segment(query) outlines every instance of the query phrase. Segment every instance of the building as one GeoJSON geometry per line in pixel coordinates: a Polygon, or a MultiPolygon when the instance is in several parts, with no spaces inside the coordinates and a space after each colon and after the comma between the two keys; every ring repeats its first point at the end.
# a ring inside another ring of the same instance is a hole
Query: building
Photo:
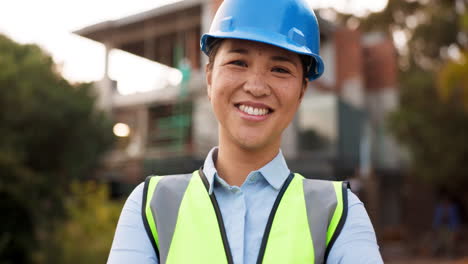
{"type": "MultiPolygon", "coordinates": [[[[131,131],[128,137],[122,137],[113,151],[105,158],[106,169],[102,176],[117,182],[137,183],[150,174],[167,174],[190,171],[199,167],[209,149],[217,144],[217,124],[207,100],[203,69],[207,59],[199,52],[199,40],[201,33],[208,31],[211,19],[221,1],[215,0],[185,0],[117,20],[103,22],[78,30],[76,34],[103,43],[108,55],[114,49],[119,49],[171,67],[182,67],[183,81],[177,85],[167,84],[164,88],[130,95],[120,95],[115,88],[116,84],[108,76],[109,55],[106,56],[106,74],[98,85],[99,105],[110,113],[115,122],[127,124],[131,131]]],[[[365,34],[336,25],[319,17],[321,32],[321,51],[326,67],[323,77],[317,81],[310,83],[297,117],[284,134],[282,150],[292,169],[308,177],[321,178],[345,178],[355,176],[363,182],[375,186],[396,182],[400,165],[399,150],[385,129],[385,118],[398,104],[397,68],[396,53],[391,39],[380,33],[365,34]]],[[[392,189],[384,188],[374,189],[389,193],[368,193],[369,200],[374,201],[371,211],[383,202],[390,210],[387,215],[381,215],[381,219],[391,224],[398,223],[398,197],[392,189]]]]}

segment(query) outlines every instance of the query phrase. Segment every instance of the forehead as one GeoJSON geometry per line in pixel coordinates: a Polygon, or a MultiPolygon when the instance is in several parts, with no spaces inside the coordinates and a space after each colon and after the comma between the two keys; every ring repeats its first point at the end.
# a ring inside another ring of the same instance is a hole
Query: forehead
{"type": "Polygon", "coordinates": [[[248,40],[232,39],[226,39],[221,43],[220,50],[227,52],[237,50],[243,50],[249,53],[258,53],[268,55],[283,56],[291,58],[295,58],[299,59],[299,55],[293,52],[284,49],[279,47],[264,43],[253,41],[248,40]]]}

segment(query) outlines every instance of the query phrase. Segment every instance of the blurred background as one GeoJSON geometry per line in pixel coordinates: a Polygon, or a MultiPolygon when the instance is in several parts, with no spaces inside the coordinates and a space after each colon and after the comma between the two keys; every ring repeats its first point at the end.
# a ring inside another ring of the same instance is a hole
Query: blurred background
{"type": "MultiPolygon", "coordinates": [[[[160,175],[189,172],[199,168],[211,147],[217,145],[217,125],[207,98],[203,71],[206,59],[199,49],[199,36],[206,31],[221,0],[170,0],[98,1],[18,0],[1,2],[0,9],[0,207],[4,213],[0,219],[0,263],[105,263],[111,245],[116,224],[125,199],[136,185],[152,174],[160,175]]],[[[327,67],[322,78],[310,84],[298,114],[284,135],[282,149],[291,169],[310,178],[349,180],[353,190],[365,204],[374,226],[385,263],[468,263],[468,203],[468,3],[464,0],[308,0],[316,10],[321,30],[321,54],[327,67]]]]}

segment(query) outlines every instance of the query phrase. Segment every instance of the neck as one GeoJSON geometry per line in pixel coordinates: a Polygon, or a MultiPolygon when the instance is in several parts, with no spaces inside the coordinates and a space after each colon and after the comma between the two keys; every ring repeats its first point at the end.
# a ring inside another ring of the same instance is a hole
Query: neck
{"type": "Polygon", "coordinates": [[[257,149],[246,149],[234,144],[230,144],[220,139],[219,143],[218,156],[215,165],[219,176],[225,180],[229,185],[238,186],[242,185],[250,172],[261,168],[276,157],[279,151],[279,142],[276,144],[272,144],[266,147],[257,149]]]}

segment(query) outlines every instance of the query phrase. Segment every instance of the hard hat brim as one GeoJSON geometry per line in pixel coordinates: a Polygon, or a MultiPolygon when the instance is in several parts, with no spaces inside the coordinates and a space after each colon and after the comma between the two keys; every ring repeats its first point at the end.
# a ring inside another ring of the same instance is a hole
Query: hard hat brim
{"type": "Polygon", "coordinates": [[[298,45],[284,35],[272,33],[273,32],[264,32],[251,28],[247,30],[243,30],[237,27],[235,31],[227,32],[220,31],[208,34],[203,34],[200,42],[202,51],[207,55],[209,51],[211,41],[217,38],[222,38],[237,39],[255,41],[264,43],[282,48],[298,54],[310,56],[315,62],[315,67],[311,68],[307,74],[307,77],[309,81],[315,80],[321,76],[324,70],[324,64],[321,58],[318,54],[314,54],[310,49],[303,45],[298,45]]]}

